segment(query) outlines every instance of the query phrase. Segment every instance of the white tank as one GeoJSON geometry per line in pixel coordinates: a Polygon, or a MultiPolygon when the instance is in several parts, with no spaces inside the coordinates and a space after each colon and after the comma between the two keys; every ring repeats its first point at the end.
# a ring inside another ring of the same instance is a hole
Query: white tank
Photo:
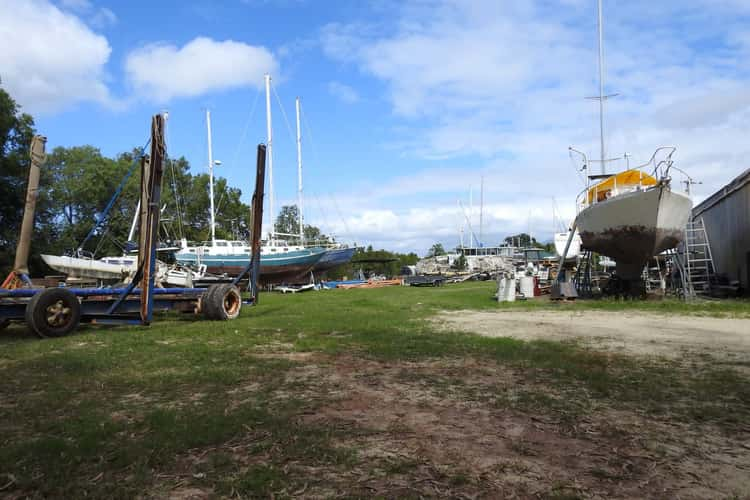
{"type": "Polygon", "coordinates": [[[519,281],[519,285],[520,291],[526,298],[534,298],[534,276],[522,276],[519,281]]]}

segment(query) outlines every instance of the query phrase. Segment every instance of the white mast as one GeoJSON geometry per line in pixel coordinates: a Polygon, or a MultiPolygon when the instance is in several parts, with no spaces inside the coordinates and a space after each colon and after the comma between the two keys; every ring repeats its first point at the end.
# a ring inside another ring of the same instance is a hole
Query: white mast
{"type": "Polygon", "coordinates": [[[479,226],[480,224],[479,231],[479,247],[483,246],[483,175],[480,182],[480,217],[479,226]]]}
{"type": "MultiPolygon", "coordinates": [[[[459,239],[460,247],[463,248],[464,246],[464,227],[463,218],[462,220],[459,214],[459,228],[458,226],[459,234],[459,239]]],[[[460,211],[461,209],[460,200],[457,199],[457,207],[460,211]]]]}
{"type": "Polygon", "coordinates": [[[598,0],[598,35],[599,41],[598,45],[599,67],[599,97],[600,119],[600,166],[601,174],[605,174],[605,157],[604,120],[604,102],[605,98],[604,91],[603,66],[603,33],[602,10],[602,0],[598,0]]]}
{"type": "Polygon", "coordinates": [[[212,136],[211,131],[210,110],[206,109],[207,136],[208,140],[208,158],[209,180],[210,215],[210,221],[211,237],[212,247],[215,243],[215,218],[214,195],[214,185],[213,170],[214,164],[212,154],[212,136]]]}
{"type": "Polygon", "coordinates": [[[274,222],[275,213],[274,210],[274,189],[273,180],[272,139],[272,130],[271,107],[270,88],[271,76],[267,72],[265,76],[266,104],[267,132],[267,157],[269,177],[269,214],[270,222],[269,226],[270,230],[270,240],[273,240],[275,231],[274,222]]]}
{"type": "MultiPolygon", "coordinates": [[[[470,196],[469,203],[470,207],[469,214],[469,220],[471,221],[473,218],[473,188],[474,187],[470,186],[470,196]]],[[[470,236],[470,247],[474,247],[475,245],[475,240],[473,231],[472,229],[470,236]]]]}
{"type": "Polygon", "coordinates": [[[298,172],[298,218],[299,228],[300,244],[304,245],[303,207],[302,205],[303,201],[303,191],[302,168],[301,143],[300,111],[300,98],[296,97],[296,131],[298,172]]]}

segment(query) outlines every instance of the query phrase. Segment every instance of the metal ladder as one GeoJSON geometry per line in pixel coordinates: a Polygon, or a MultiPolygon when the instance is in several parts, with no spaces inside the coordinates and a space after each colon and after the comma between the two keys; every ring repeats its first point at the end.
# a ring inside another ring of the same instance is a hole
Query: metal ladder
{"type": "Polygon", "coordinates": [[[573,278],[573,282],[577,292],[580,297],[591,297],[593,294],[592,271],[593,263],[592,264],[593,256],[591,251],[585,250],[582,256],[573,278]]]}
{"type": "Polygon", "coordinates": [[[703,219],[702,217],[696,220],[689,221],[685,230],[685,251],[686,255],[685,264],[685,273],[691,295],[709,295],[711,288],[712,280],[715,274],[715,268],[710,246],[703,219]]]}
{"type": "Polygon", "coordinates": [[[660,256],[657,255],[649,259],[642,272],[642,277],[646,290],[650,292],[651,291],[662,288],[662,271],[660,261],[660,256]]]}

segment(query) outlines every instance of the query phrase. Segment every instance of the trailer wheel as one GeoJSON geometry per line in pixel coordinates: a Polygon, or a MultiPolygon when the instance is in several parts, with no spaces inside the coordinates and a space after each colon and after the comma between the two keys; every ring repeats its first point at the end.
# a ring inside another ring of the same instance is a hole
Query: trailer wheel
{"type": "Polygon", "coordinates": [[[204,314],[207,319],[224,321],[227,320],[232,320],[238,317],[242,306],[242,301],[239,288],[230,284],[217,284],[209,287],[203,298],[203,310],[204,314]]]}
{"type": "Polygon", "coordinates": [[[76,329],[80,321],[81,307],[77,297],[71,291],[61,288],[50,288],[35,294],[25,308],[25,320],[30,329],[41,338],[65,336],[76,329]]]}
{"type": "Polygon", "coordinates": [[[4,319],[0,319],[0,331],[8,327],[10,323],[10,320],[6,318],[2,318],[4,319]]]}

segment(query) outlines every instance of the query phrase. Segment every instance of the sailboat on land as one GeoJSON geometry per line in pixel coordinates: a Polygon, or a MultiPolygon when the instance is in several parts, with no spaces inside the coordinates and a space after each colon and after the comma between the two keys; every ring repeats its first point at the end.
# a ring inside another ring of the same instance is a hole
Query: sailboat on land
{"type": "MultiPolygon", "coordinates": [[[[251,258],[252,250],[247,241],[216,240],[215,235],[215,215],[213,201],[213,176],[212,171],[214,162],[212,157],[210,115],[207,111],[208,154],[209,164],[209,184],[211,204],[211,240],[203,242],[199,245],[189,246],[184,242],[181,250],[175,254],[176,261],[181,264],[195,266],[205,266],[208,273],[219,274],[236,275],[245,269],[251,258]]],[[[290,245],[285,239],[279,239],[272,229],[261,247],[260,271],[259,282],[263,284],[293,283],[310,273],[315,265],[326,254],[323,248],[306,248],[300,245],[290,245]]],[[[267,153],[270,188],[269,192],[271,227],[273,229],[274,205],[272,148],[273,142],[271,120],[270,93],[270,84],[271,76],[265,74],[267,115],[267,153]]]]}
{"type": "MultiPolygon", "coordinates": [[[[571,244],[573,231],[578,230],[582,241],[582,248],[610,257],[616,261],[616,276],[627,282],[639,282],[642,271],[649,258],[666,250],[676,247],[684,238],[684,229],[693,205],[689,196],[672,190],[671,177],[675,172],[683,172],[673,166],[674,147],[660,147],[654,153],[650,161],[640,166],[612,174],[605,173],[607,161],[604,144],[604,102],[609,96],[604,96],[602,42],[602,1],[598,1],[599,62],[600,92],[598,97],[600,110],[600,174],[588,175],[588,185],[577,198],[578,213],[567,246],[571,244]]],[[[585,155],[571,148],[569,149],[584,156],[584,165],[588,172],[589,163],[585,155]]]]}

